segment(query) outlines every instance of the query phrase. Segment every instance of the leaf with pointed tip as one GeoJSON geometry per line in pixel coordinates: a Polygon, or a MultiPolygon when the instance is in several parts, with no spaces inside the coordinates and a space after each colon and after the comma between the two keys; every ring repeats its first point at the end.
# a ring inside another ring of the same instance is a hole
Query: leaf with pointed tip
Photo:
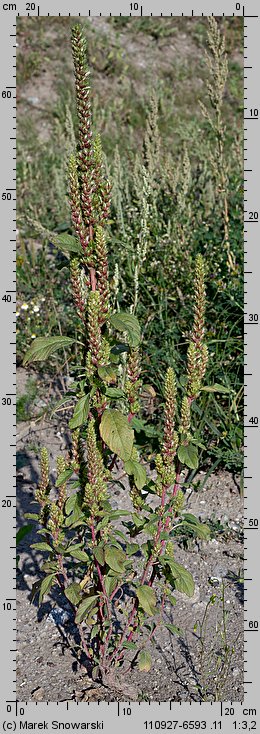
{"type": "Polygon", "coordinates": [[[148,672],[151,668],[152,663],[152,659],[150,654],[147,650],[143,650],[139,652],[138,661],[138,669],[143,672],[148,672]]]}
{"type": "Polygon", "coordinates": [[[120,549],[113,546],[106,545],[104,549],[105,560],[109,567],[114,571],[119,573],[123,573],[125,569],[124,566],[124,562],[126,559],[125,553],[120,549]]]}
{"type": "Polygon", "coordinates": [[[144,585],[139,587],[136,591],[137,596],[139,601],[139,603],[142,608],[149,616],[153,616],[156,612],[156,594],[154,590],[147,585],[144,585]]]}
{"type": "Polygon", "coordinates": [[[74,606],[78,605],[82,597],[82,595],[81,588],[79,584],[75,582],[72,582],[64,591],[66,597],[74,606]]]}
{"type": "Polygon", "coordinates": [[[145,486],[147,479],[145,468],[137,461],[132,459],[128,459],[124,464],[124,467],[127,473],[134,476],[134,481],[136,486],[139,491],[145,486]]]}
{"type": "Polygon", "coordinates": [[[110,317],[110,322],[113,327],[118,331],[127,333],[129,345],[134,348],[138,346],[140,342],[141,338],[141,334],[140,327],[139,323],[137,319],[134,315],[127,312],[117,312],[110,317]]]}
{"type": "Polygon", "coordinates": [[[165,627],[171,632],[171,634],[181,637],[185,636],[184,635],[183,630],[175,625],[171,624],[165,623],[165,627]]]}
{"type": "Polygon", "coordinates": [[[39,602],[41,605],[44,596],[50,589],[54,582],[55,576],[56,575],[52,573],[52,574],[46,576],[43,580],[40,585],[39,592],[39,602]]]}
{"type": "Polygon", "coordinates": [[[191,469],[198,469],[198,453],[197,448],[194,444],[190,443],[186,445],[180,445],[177,452],[179,461],[191,469]]]}
{"type": "Polygon", "coordinates": [[[92,595],[94,596],[85,597],[87,598],[83,599],[78,608],[77,613],[75,619],[76,624],[80,624],[85,617],[86,617],[98,596],[99,595],[92,595]]]}
{"type": "Polygon", "coordinates": [[[30,347],[27,351],[24,357],[23,362],[23,366],[30,362],[41,361],[48,359],[47,358],[59,349],[67,347],[76,342],[76,340],[69,337],[61,336],[56,336],[54,337],[39,337],[35,339],[30,347]]]}
{"type": "Polygon", "coordinates": [[[219,392],[220,393],[230,393],[231,389],[227,387],[218,383],[216,383],[210,386],[204,386],[200,388],[201,391],[205,391],[211,393],[219,392]]]}
{"type": "Polygon", "coordinates": [[[100,425],[100,433],[101,437],[113,453],[117,454],[122,460],[127,461],[131,456],[134,438],[134,433],[130,426],[126,416],[116,409],[106,409],[103,413],[100,425]]]}
{"type": "Polygon", "coordinates": [[[85,395],[79,399],[74,409],[74,413],[69,423],[69,427],[72,429],[78,428],[85,423],[88,417],[90,397],[89,393],[88,395],[85,395]]]}

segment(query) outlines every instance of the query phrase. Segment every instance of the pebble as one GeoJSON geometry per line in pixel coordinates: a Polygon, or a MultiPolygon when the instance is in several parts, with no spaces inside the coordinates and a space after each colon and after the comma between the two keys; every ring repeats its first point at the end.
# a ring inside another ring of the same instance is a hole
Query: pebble
{"type": "Polygon", "coordinates": [[[32,696],[33,700],[37,701],[41,701],[44,700],[44,694],[45,696],[44,690],[42,687],[38,687],[32,691],[32,696]]]}
{"type": "Polygon", "coordinates": [[[240,674],[240,669],[238,668],[232,668],[232,673],[233,677],[238,677],[240,674]]]}
{"type": "Polygon", "coordinates": [[[33,105],[35,105],[39,104],[39,100],[40,101],[38,97],[31,96],[33,97],[28,97],[27,100],[29,102],[33,105]]]}

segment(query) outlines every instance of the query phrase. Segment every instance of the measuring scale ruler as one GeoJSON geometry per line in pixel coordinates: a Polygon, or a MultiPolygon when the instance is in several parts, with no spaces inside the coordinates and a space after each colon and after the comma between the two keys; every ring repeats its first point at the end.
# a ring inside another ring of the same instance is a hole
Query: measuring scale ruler
{"type": "Polygon", "coordinates": [[[259,540],[260,490],[258,486],[259,428],[260,414],[259,361],[260,350],[259,335],[260,306],[259,203],[260,177],[259,109],[260,29],[258,2],[250,0],[244,4],[225,0],[199,3],[177,2],[172,4],[151,2],[119,3],[100,0],[99,5],[90,5],[82,0],[53,1],[41,0],[40,4],[18,1],[14,3],[0,3],[1,68],[0,73],[1,145],[0,196],[2,240],[0,278],[1,358],[0,427],[1,431],[1,577],[0,594],[1,678],[0,703],[2,731],[41,730],[102,730],[109,732],[129,734],[135,730],[140,732],[191,730],[221,732],[258,731],[259,659],[259,609],[260,605],[259,576],[260,545],[259,540]],[[245,190],[244,242],[245,258],[245,382],[246,392],[245,415],[245,615],[244,619],[245,659],[244,701],[240,702],[201,703],[191,702],[81,702],[17,702],[15,682],[16,638],[15,595],[16,584],[15,513],[16,446],[15,389],[15,323],[16,219],[15,215],[16,187],[16,85],[15,81],[16,33],[16,16],[151,16],[209,16],[243,16],[245,41],[244,66],[245,88],[244,118],[245,140],[244,152],[245,190]]]}

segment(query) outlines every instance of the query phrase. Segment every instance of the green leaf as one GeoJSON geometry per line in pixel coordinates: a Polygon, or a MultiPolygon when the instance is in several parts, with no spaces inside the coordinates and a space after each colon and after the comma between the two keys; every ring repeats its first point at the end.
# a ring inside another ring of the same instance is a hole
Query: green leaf
{"type": "Polygon", "coordinates": [[[27,519],[39,520],[39,515],[36,513],[25,513],[24,516],[27,519]]]}
{"type": "Polygon", "coordinates": [[[86,598],[81,602],[78,608],[77,613],[75,619],[76,624],[80,624],[83,619],[85,618],[91,607],[93,607],[93,604],[98,597],[98,595],[94,595],[86,598]]]}
{"type": "Polygon", "coordinates": [[[122,647],[126,649],[135,650],[137,646],[136,643],[129,641],[125,641],[122,645],[122,647]]]}
{"type": "Polygon", "coordinates": [[[148,439],[156,436],[158,436],[158,430],[156,426],[145,423],[142,419],[138,419],[135,415],[131,422],[131,425],[137,433],[145,432],[144,433],[148,439]]]}
{"type": "Polygon", "coordinates": [[[165,623],[165,627],[174,635],[176,635],[183,638],[184,634],[183,630],[175,625],[171,624],[165,623]]]}
{"type": "Polygon", "coordinates": [[[69,527],[80,519],[84,520],[84,515],[81,508],[80,504],[80,500],[79,493],[75,493],[75,494],[68,498],[65,505],[65,511],[68,516],[65,521],[65,527],[69,527]]]}
{"type": "Polygon", "coordinates": [[[124,397],[124,393],[123,390],[119,389],[120,388],[107,387],[105,391],[105,395],[108,397],[113,398],[122,398],[124,397]]]}
{"type": "Polygon", "coordinates": [[[168,557],[164,557],[164,559],[168,564],[170,568],[172,575],[174,579],[174,585],[175,589],[185,594],[190,598],[193,596],[195,587],[194,580],[190,572],[181,565],[172,559],[168,557]]]}
{"type": "Polygon", "coordinates": [[[57,488],[61,486],[66,483],[66,482],[72,475],[74,471],[73,469],[66,469],[59,475],[56,481],[55,485],[57,488]]]}
{"type": "Polygon", "coordinates": [[[71,546],[67,554],[80,561],[85,561],[89,562],[89,557],[86,552],[78,548],[73,549],[71,546]]]}
{"type": "Polygon", "coordinates": [[[117,585],[117,579],[115,576],[111,576],[108,574],[104,579],[104,583],[106,591],[109,597],[112,594],[115,589],[117,585]]]}
{"type": "Polygon", "coordinates": [[[96,559],[101,566],[103,566],[105,562],[104,547],[104,543],[100,543],[100,544],[93,548],[93,553],[96,559]]]}
{"type": "Polygon", "coordinates": [[[81,246],[78,239],[68,234],[57,235],[56,233],[50,233],[49,237],[52,243],[64,252],[67,253],[73,253],[81,255],[82,251],[81,246]]]}
{"type": "Polygon", "coordinates": [[[75,494],[72,495],[66,500],[65,507],[66,514],[69,515],[74,509],[78,501],[78,497],[76,492],[75,494]]]}
{"type": "Polygon", "coordinates": [[[139,652],[138,661],[138,667],[139,671],[146,672],[148,672],[151,668],[152,663],[152,659],[150,654],[147,650],[143,650],[139,652]]]}
{"type": "Polygon", "coordinates": [[[136,592],[140,605],[149,616],[153,616],[156,612],[156,596],[155,592],[152,588],[147,585],[143,585],[138,588],[136,592]]]}
{"type": "Polygon", "coordinates": [[[227,387],[218,383],[216,383],[211,386],[205,386],[200,388],[201,391],[205,391],[211,393],[217,392],[224,393],[229,393],[231,392],[230,388],[227,387]]]}
{"type": "Polygon", "coordinates": [[[41,569],[49,574],[56,574],[56,573],[59,569],[59,565],[57,561],[50,561],[48,560],[42,564],[41,569]]]}
{"type": "Polygon", "coordinates": [[[180,445],[177,452],[179,461],[183,464],[192,469],[198,469],[198,453],[197,448],[194,444],[190,443],[187,445],[180,445]]]}
{"type": "Polygon", "coordinates": [[[65,595],[70,602],[74,605],[78,605],[82,597],[82,595],[81,588],[79,584],[75,582],[73,582],[64,591],[65,595]]]}
{"type": "Polygon", "coordinates": [[[90,640],[92,640],[97,634],[98,636],[99,630],[100,632],[100,628],[99,624],[95,624],[92,629],[91,632],[90,636],[90,640]]]}
{"type": "MultiPolygon", "coordinates": [[[[20,528],[16,534],[16,545],[18,545],[27,534],[30,533],[33,527],[31,524],[27,524],[29,525],[25,525],[21,528],[20,528]]],[[[35,515],[36,519],[38,519],[38,515],[35,515]]]]}
{"type": "Polygon", "coordinates": [[[134,475],[134,481],[137,489],[141,490],[145,486],[147,479],[145,468],[137,461],[132,459],[128,459],[124,464],[125,471],[130,475],[134,475]]]}
{"type": "Polygon", "coordinates": [[[47,550],[48,552],[52,551],[52,547],[46,543],[44,542],[38,542],[40,543],[35,543],[30,546],[36,550],[41,550],[45,551],[47,550]]]}
{"type": "Polygon", "coordinates": [[[98,374],[99,376],[104,382],[108,383],[112,383],[116,382],[117,378],[117,371],[115,367],[111,365],[107,365],[109,366],[102,366],[98,368],[98,374]]]}
{"type": "Polygon", "coordinates": [[[76,340],[69,337],[59,336],[53,337],[39,337],[35,339],[30,347],[27,351],[24,357],[23,361],[23,365],[27,364],[34,361],[42,361],[48,358],[48,357],[59,349],[67,347],[76,342],[76,340]]]}
{"type": "MultiPolygon", "coordinates": [[[[134,523],[137,528],[143,527],[144,523],[144,519],[141,519],[137,513],[133,512],[132,515],[132,519],[134,523]]],[[[156,520],[157,522],[157,517],[156,520]]]]}
{"type": "Polygon", "coordinates": [[[74,429],[79,427],[86,422],[88,416],[89,408],[90,395],[88,394],[80,398],[75,407],[73,415],[69,422],[69,428],[74,429]]]}
{"type": "Polygon", "coordinates": [[[117,454],[124,462],[130,459],[132,451],[134,438],[134,432],[130,427],[127,417],[119,411],[115,409],[106,409],[103,414],[100,425],[100,433],[101,437],[113,453],[117,454]]]}
{"type": "Polygon", "coordinates": [[[208,526],[204,523],[202,523],[193,515],[189,513],[184,513],[183,512],[182,517],[184,519],[184,523],[181,522],[179,525],[182,526],[183,524],[187,527],[188,527],[197,535],[203,539],[205,539],[209,538],[210,534],[210,530],[208,526]]]}
{"type": "Polygon", "coordinates": [[[119,573],[123,573],[125,569],[123,564],[126,559],[125,553],[114,546],[106,545],[104,550],[105,560],[109,567],[114,571],[119,573]]]}
{"type": "Polygon", "coordinates": [[[39,590],[39,602],[41,605],[43,598],[43,597],[50,589],[53,584],[55,578],[55,574],[52,573],[44,578],[40,585],[39,590]]]}
{"type": "Polygon", "coordinates": [[[110,322],[113,327],[118,331],[127,332],[129,345],[132,347],[136,347],[140,344],[141,336],[140,326],[137,319],[134,315],[127,312],[119,312],[114,314],[110,318],[110,322]]]}
{"type": "Polygon", "coordinates": [[[126,551],[128,556],[131,556],[138,552],[140,550],[140,546],[136,543],[126,543],[126,551]]]}
{"type": "Polygon", "coordinates": [[[51,412],[50,417],[52,417],[58,409],[67,403],[71,403],[73,399],[74,395],[70,395],[72,394],[68,395],[65,395],[62,399],[57,402],[51,412]]]}

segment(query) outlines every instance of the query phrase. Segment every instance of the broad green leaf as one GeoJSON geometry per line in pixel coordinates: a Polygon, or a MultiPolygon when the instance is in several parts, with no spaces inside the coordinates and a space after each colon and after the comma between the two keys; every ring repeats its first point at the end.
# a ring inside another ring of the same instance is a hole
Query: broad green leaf
{"type": "Polygon", "coordinates": [[[51,546],[44,542],[38,542],[40,543],[35,543],[30,546],[36,550],[40,550],[47,551],[49,552],[53,550],[52,549],[51,546]]]}
{"type": "Polygon", "coordinates": [[[124,393],[123,390],[119,389],[120,388],[107,387],[105,391],[105,395],[108,397],[113,398],[122,398],[124,397],[124,393]]]}
{"type": "Polygon", "coordinates": [[[135,650],[137,646],[136,643],[129,641],[125,641],[122,646],[122,647],[126,649],[135,650]]]}
{"type": "Polygon", "coordinates": [[[100,433],[101,437],[113,453],[117,454],[124,462],[130,459],[132,451],[134,438],[134,432],[130,427],[127,417],[119,411],[115,409],[106,409],[103,414],[100,425],[100,433]]]}
{"type": "Polygon", "coordinates": [[[76,493],[72,495],[66,500],[65,509],[67,515],[68,515],[74,510],[75,506],[78,502],[78,498],[77,493],[76,493]]]}
{"type": "Polygon", "coordinates": [[[69,422],[69,426],[72,430],[79,427],[86,422],[88,416],[89,408],[90,395],[88,394],[80,398],[75,407],[73,415],[69,422]]]}
{"type": "Polygon", "coordinates": [[[28,364],[29,362],[46,360],[48,357],[59,349],[68,347],[76,341],[76,340],[69,337],[59,336],[53,337],[39,337],[35,339],[30,347],[27,351],[24,357],[23,364],[24,365],[28,364]]]}
{"type": "Polygon", "coordinates": [[[125,516],[129,516],[130,515],[130,511],[124,510],[111,510],[113,511],[109,512],[109,519],[117,519],[125,516]]]}
{"type": "Polygon", "coordinates": [[[89,562],[89,557],[86,552],[78,548],[75,549],[74,550],[72,546],[69,550],[68,554],[77,560],[81,561],[85,561],[89,562]]]}
{"type": "Polygon", "coordinates": [[[82,249],[78,239],[66,233],[66,234],[57,235],[56,233],[49,233],[49,237],[51,242],[64,252],[69,253],[82,254],[82,249]]]}
{"type": "Polygon", "coordinates": [[[66,469],[59,475],[56,481],[55,485],[57,488],[61,486],[66,483],[66,482],[72,475],[74,471],[73,469],[66,469]]]}
{"type": "Polygon", "coordinates": [[[110,322],[113,327],[118,331],[127,332],[129,345],[133,347],[137,347],[140,342],[141,338],[140,326],[138,320],[134,315],[127,312],[119,312],[114,314],[110,318],[110,322]]]}
{"type": "Polygon", "coordinates": [[[190,443],[187,445],[180,445],[177,452],[179,461],[183,464],[192,469],[198,469],[198,453],[197,448],[194,444],[190,443]]]}
{"type": "Polygon", "coordinates": [[[44,578],[40,585],[39,590],[40,591],[39,596],[39,601],[41,605],[43,598],[43,597],[50,589],[54,582],[55,576],[56,575],[52,573],[44,578]]]}
{"type": "Polygon", "coordinates": [[[147,585],[143,585],[138,588],[136,592],[140,605],[149,616],[153,616],[156,612],[156,596],[155,592],[152,588],[147,585]]]}
{"type": "MultiPolygon", "coordinates": [[[[132,515],[132,519],[134,523],[137,528],[143,527],[144,523],[144,519],[141,519],[137,513],[133,512],[132,515]]],[[[157,517],[156,520],[157,521],[158,521],[157,517]]]]}
{"type": "Polygon", "coordinates": [[[115,367],[116,366],[109,365],[107,366],[102,366],[98,368],[98,374],[99,376],[104,382],[108,383],[112,383],[116,382],[117,378],[117,371],[115,367]]]}
{"type": "Polygon", "coordinates": [[[42,570],[49,574],[56,574],[56,571],[57,573],[59,569],[59,565],[58,562],[50,561],[48,560],[42,564],[41,569],[42,570]]]}
{"type": "Polygon", "coordinates": [[[93,548],[93,553],[96,559],[101,566],[103,566],[105,562],[104,547],[104,543],[100,543],[100,544],[93,548]]]}
{"type": "Polygon", "coordinates": [[[190,572],[186,569],[180,564],[173,560],[172,558],[164,557],[169,566],[171,570],[171,573],[174,579],[174,585],[175,589],[185,594],[190,598],[193,596],[195,587],[193,578],[190,572]]]}
{"type": "Polygon", "coordinates": [[[166,593],[168,599],[173,606],[175,606],[177,603],[176,597],[173,596],[168,588],[167,588],[165,593],[166,593]]]}
{"type": "Polygon", "coordinates": [[[171,624],[165,623],[165,626],[171,633],[180,637],[183,637],[184,635],[183,630],[175,625],[171,624]]]}
{"type": "Polygon", "coordinates": [[[86,616],[95,601],[98,597],[98,595],[94,595],[86,598],[81,602],[78,608],[77,613],[75,619],[76,624],[80,624],[82,621],[86,616]]]}
{"type": "Polygon", "coordinates": [[[79,584],[75,582],[73,582],[64,591],[65,595],[70,602],[74,605],[78,605],[82,597],[82,595],[81,588],[79,584]]]}
{"type": "Polygon", "coordinates": [[[138,552],[140,550],[140,546],[136,543],[126,543],[126,551],[129,557],[130,556],[131,556],[138,552]]]}
{"type": "Polygon", "coordinates": [[[114,571],[119,573],[123,573],[125,569],[123,564],[126,559],[125,553],[114,546],[106,545],[104,551],[105,556],[105,560],[109,567],[114,571]]]}
{"type": "Polygon", "coordinates": [[[113,576],[109,575],[107,575],[106,577],[105,575],[104,582],[105,588],[108,595],[109,596],[112,594],[115,589],[117,585],[117,578],[113,576]]]}
{"type": "Polygon", "coordinates": [[[100,629],[100,628],[99,624],[95,624],[92,629],[91,632],[90,636],[90,640],[91,640],[99,633],[100,629]]]}
{"type": "Polygon", "coordinates": [[[196,517],[191,514],[187,513],[183,513],[182,517],[184,520],[184,522],[181,522],[180,525],[181,527],[183,525],[189,528],[197,535],[203,539],[205,539],[209,538],[210,534],[210,530],[208,526],[204,523],[199,522],[199,521],[196,517]]]}
{"type": "Polygon", "coordinates": [[[225,393],[229,393],[231,392],[230,388],[227,387],[218,383],[216,383],[211,386],[204,386],[199,389],[202,391],[204,391],[212,393],[216,392],[225,393]]]}
{"type": "Polygon", "coordinates": [[[158,436],[158,430],[156,426],[145,423],[142,419],[138,419],[135,415],[131,422],[131,425],[137,433],[144,432],[144,434],[148,437],[146,438],[158,436]]]}
{"type": "Polygon", "coordinates": [[[129,475],[133,475],[135,484],[137,489],[141,490],[145,486],[147,479],[145,468],[137,461],[132,459],[128,459],[130,460],[125,461],[124,466],[125,470],[129,475]]]}
{"type": "Polygon", "coordinates": [[[79,518],[83,520],[84,516],[80,504],[80,500],[79,493],[75,493],[75,494],[68,498],[65,505],[65,511],[68,516],[65,521],[65,527],[69,527],[79,520],[79,518]]]}
{"type": "Polygon", "coordinates": [[[139,652],[138,661],[138,669],[143,672],[148,672],[151,668],[152,663],[152,659],[150,654],[147,650],[143,650],[139,652]]]}
{"type": "Polygon", "coordinates": [[[31,224],[36,232],[41,236],[45,237],[53,244],[63,251],[68,258],[67,253],[74,253],[79,255],[82,254],[81,246],[78,240],[73,236],[67,233],[63,234],[59,234],[51,231],[44,227],[38,222],[27,216],[27,221],[31,224]]]}
{"type": "MultiPolygon", "coordinates": [[[[16,534],[16,545],[18,545],[27,534],[32,530],[33,526],[30,524],[26,525],[25,525],[21,528],[20,528],[16,534]]],[[[34,515],[36,516],[31,519],[37,519],[38,521],[38,515],[34,515]]]]}

